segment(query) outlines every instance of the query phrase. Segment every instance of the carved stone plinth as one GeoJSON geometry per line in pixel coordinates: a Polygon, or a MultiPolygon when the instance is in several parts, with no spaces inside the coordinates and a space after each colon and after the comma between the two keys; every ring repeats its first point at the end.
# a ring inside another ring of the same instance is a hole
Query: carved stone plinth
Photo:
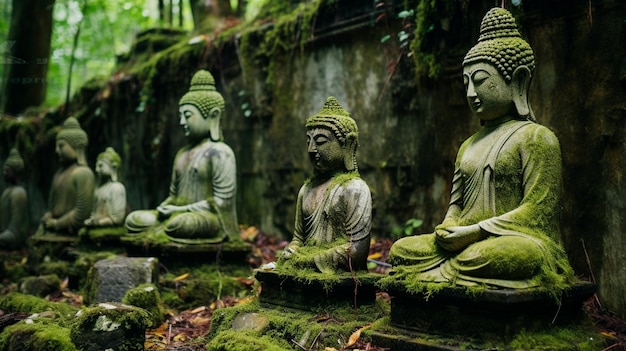
{"type": "Polygon", "coordinates": [[[563,291],[559,300],[543,289],[490,289],[474,294],[469,293],[463,288],[445,288],[428,296],[422,293],[412,294],[401,288],[392,288],[388,290],[391,300],[391,311],[388,326],[378,331],[372,331],[371,336],[375,344],[395,350],[460,350],[461,341],[479,345],[486,339],[494,338],[506,344],[522,331],[529,333],[544,331],[554,327],[567,327],[575,325],[584,319],[583,302],[591,297],[596,291],[596,285],[588,282],[580,282],[563,291]]]}
{"type": "Polygon", "coordinates": [[[121,240],[129,256],[141,256],[158,257],[160,261],[165,262],[171,261],[180,262],[202,262],[204,263],[213,262],[217,260],[226,262],[247,264],[246,256],[251,253],[252,245],[242,241],[226,241],[222,243],[189,245],[172,242],[163,243],[159,242],[145,241],[138,238],[125,236],[121,240]]]}
{"type": "Polygon", "coordinates": [[[468,294],[464,288],[446,288],[428,297],[422,294],[414,295],[400,289],[388,291],[391,297],[391,324],[397,327],[435,334],[465,334],[469,336],[483,334],[486,329],[504,335],[523,329],[530,330],[539,330],[553,324],[563,324],[579,319],[583,314],[582,303],[594,294],[596,288],[593,283],[581,282],[563,291],[559,301],[543,289],[489,289],[475,295],[468,294]]]}
{"type": "Polygon", "coordinates": [[[353,279],[349,274],[336,280],[332,278],[326,281],[318,278],[302,278],[276,273],[272,271],[257,271],[254,276],[260,283],[262,288],[259,297],[260,304],[279,305],[304,310],[313,310],[323,306],[342,303],[359,306],[373,304],[376,299],[376,290],[375,283],[378,278],[376,274],[364,273],[357,273],[353,279]]]}
{"type": "Polygon", "coordinates": [[[32,236],[29,240],[29,251],[28,264],[31,269],[35,269],[39,264],[45,261],[54,261],[58,260],[69,261],[73,261],[75,258],[74,252],[78,246],[80,239],[76,236],[67,236],[47,234],[46,235],[32,236]]]}

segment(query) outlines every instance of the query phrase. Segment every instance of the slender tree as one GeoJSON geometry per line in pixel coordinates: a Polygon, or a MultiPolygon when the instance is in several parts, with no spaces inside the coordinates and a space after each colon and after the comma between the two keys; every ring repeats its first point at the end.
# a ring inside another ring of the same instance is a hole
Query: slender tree
{"type": "Polygon", "coordinates": [[[0,106],[5,113],[12,114],[18,114],[30,106],[38,106],[45,101],[47,73],[51,47],[52,19],[53,9],[55,0],[12,0],[12,8],[11,23],[8,36],[5,43],[4,72],[2,91],[0,98],[0,106]]]}

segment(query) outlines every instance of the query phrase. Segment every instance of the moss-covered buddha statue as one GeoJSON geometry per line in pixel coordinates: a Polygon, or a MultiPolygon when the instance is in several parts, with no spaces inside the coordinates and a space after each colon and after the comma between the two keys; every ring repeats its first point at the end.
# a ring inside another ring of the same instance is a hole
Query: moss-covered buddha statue
{"type": "Polygon", "coordinates": [[[358,144],[358,130],[355,122],[334,97],[329,97],[321,110],[306,120],[308,152],[309,157],[314,169],[314,176],[301,187],[297,199],[295,225],[293,239],[283,252],[278,261],[278,267],[289,266],[299,269],[311,269],[318,272],[325,273],[366,269],[366,262],[369,249],[371,221],[371,195],[368,186],[359,176],[357,168],[356,152],[358,144]]]}
{"type": "Polygon", "coordinates": [[[6,187],[2,192],[0,199],[0,249],[16,249],[21,247],[25,244],[29,219],[28,204],[28,198],[27,193],[22,184],[22,177],[24,169],[24,162],[16,148],[12,148],[7,159],[4,163],[2,171],[6,187]]]}
{"type": "Polygon", "coordinates": [[[122,183],[118,181],[118,174],[121,163],[121,158],[117,152],[111,147],[107,147],[103,153],[99,153],[96,164],[96,173],[98,176],[98,185],[94,193],[93,208],[90,217],[85,222],[86,227],[102,227],[121,226],[124,221],[126,213],[126,192],[125,187],[122,183]]]}
{"type": "Polygon", "coordinates": [[[512,15],[506,9],[494,8],[489,11],[482,21],[478,43],[466,54],[463,63],[463,76],[468,104],[474,115],[480,119],[482,128],[461,145],[456,159],[449,208],[442,223],[436,226],[434,233],[406,237],[395,242],[391,249],[389,261],[394,265],[393,276],[409,285],[424,282],[446,282],[458,285],[521,289],[541,286],[556,289],[564,288],[574,281],[574,275],[561,243],[560,233],[561,183],[561,153],[558,139],[549,129],[536,123],[528,99],[529,86],[535,65],[532,48],[521,38],[512,15]]]}
{"type": "Polygon", "coordinates": [[[224,115],[225,103],[223,97],[216,89],[213,76],[207,70],[200,70],[192,77],[189,91],[179,100],[180,123],[184,130],[188,145],[179,150],[174,160],[169,195],[155,210],[142,210],[131,212],[126,219],[126,226],[130,234],[151,233],[160,236],[165,235],[173,242],[185,244],[207,244],[220,242],[224,239],[239,240],[239,234],[236,210],[236,160],[232,149],[224,143],[219,121],[224,115]]]}
{"type": "Polygon", "coordinates": [[[55,151],[59,157],[61,167],[56,173],[53,179],[48,200],[48,210],[42,218],[42,225],[36,235],[47,234],[54,234],[74,236],[78,234],[78,230],[84,226],[84,221],[89,217],[92,207],[93,196],[95,187],[95,178],[93,172],[86,164],[85,149],[88,143],[88,136],[74,117],[70,117],[63,124],[61,130],[57,133],[55,151]]]}

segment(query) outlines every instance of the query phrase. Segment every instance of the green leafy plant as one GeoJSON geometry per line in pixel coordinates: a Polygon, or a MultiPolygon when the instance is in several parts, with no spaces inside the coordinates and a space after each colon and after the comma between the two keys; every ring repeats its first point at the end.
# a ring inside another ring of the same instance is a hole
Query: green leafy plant
{"type": "Polygon", "coordinates": [[[414,218],[411,218],[405,222],[404,226],[393,228],[391,235],[393,240],[398,239],[402,237],[414,234],[415,230],[419,228],[423,224],[423,220],[414,218]]]}

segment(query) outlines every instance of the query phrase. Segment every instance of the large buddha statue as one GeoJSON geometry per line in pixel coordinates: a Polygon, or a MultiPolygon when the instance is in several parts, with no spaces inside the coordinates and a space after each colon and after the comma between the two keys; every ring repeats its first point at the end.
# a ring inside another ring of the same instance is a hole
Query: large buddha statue
{"type": "Polygon", "coordinates": [[[55,150],[60,160],[60,167],[54,176],[51,187],[48,202],[48,210],[42,218],[42,226],[38,231],[37,235],[44,234],[77,235],[79,229],[84,226],[84,221],[90,216],[95,185],[95,178],[93,172],[86,164],[85,149],[88,143],[88,136],[74,117],[69,117],[64,123],[56,138],[56,146],[55,150]]]}
{"type": "Polygon", "coordinates": [[[355,122],[334,97],[329,97],[321,110],[306,120],[308,152],[309,158],[314,168],[314,176],[301,187],[298,194],[296,208],[295,228],[292,241],[285,249],[278,261],[278,266],[290,265],[296,268],[303,268],[325,273],[366,269],[366,261],[369,250],[371,221],[371,195],[367,184],[360,178],[357,168],[356,152],[358,144],[358,130],[355,122]]]}
{"type": "Polygon", "coordinates": [[[179,100],[179,116],[188,144],[178,151],[174,161],[169,196],[154,210],[142,210],[131,212],[126,219],[126,224],[129,234],[147,232],[167,235],[172,241],[187,244],[198,244],[219,242],[226,238],[233,240],[239,240],[239,233],[236,210],[236,160],[232,149],[224,143],[219,122],[224,115],[225,103],[223,97],[216,89],[213,76],[207,70],[199,70],[191,79],[190,90],[179,100]]]}
{"type": "Polygon", "coordinates": [[[25,244],[29,219],[28,210],[28,200],[27,193],[22,184],[22,177],[24,169],[24,162],[16,148],[12,148],[3,166],[3,175],[6,187],[3,191],[0,197],[0,249],[16,249],[21,247],[25,244]]]}
{"type": "Polygon", "coordinates": [[[93,208],[90,217],[85,222],[86,227],[103,227],[118,226],[123,224],[126,213],[126,192],[125,187],[122,183],[118,181],[118,173],[121,163],[121,159],[119,155],[112,147],[107,147],[105,151],[99,154],[96,164],[96,173],[98,176],[98,185],[94,193],[93,208]]]}
{"type": "Polygon", "coordinates": [[[533,52],[528,43],[521,38],[512,15],[506,9],[494,8],[487,13],[482,22],[478,42],[466,55],[463,62],[463,76],[468,104],[474,115],[480,119],[482,128],[461,145],[456,158],[449,208],[442,223],[436,226],[434,233],[406,237],[395,242],[391,248],[389,260],[393,265],[397,279],[406,279],[415,282],[445,282],[465,286],[481,285],[490,287],[519,289],[541,286],[550,286],[557,289],[566,287],[575,277],[561,244],[560,231],[560,214],[562,190],[561,169],[561,153],[558,139],[550,129],[536,123],[528,99],[529,86],[535,67],[533,52]]]}

